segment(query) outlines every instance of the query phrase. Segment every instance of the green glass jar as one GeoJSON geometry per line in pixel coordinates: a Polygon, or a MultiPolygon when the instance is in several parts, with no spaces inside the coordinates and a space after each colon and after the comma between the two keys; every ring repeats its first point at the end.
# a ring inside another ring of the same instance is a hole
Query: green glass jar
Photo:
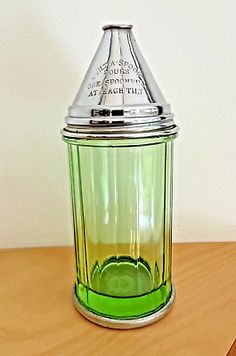
{"type": "Polygon", "coordinates": [[[69,110],[66,127],[63,131],[64,140],[68,145],[76,263],[76,279],[74,291],[74,301],[77,308],[86,318],[104,326],[116,328],[132,328],[146,325],[161,318],[168,311],[174,300],[174,290],[171,277],[172,235],[172,191],[173,169],[173,141],[177,134],[177,128],[173,121],[173,115],[168,111],[169,107],[158,90],[156,100],[150,102],[150,94],[154,86],[144,60],[134,42],[130,26],[106,26],[103,39],[73,105],[69,110]],[[107,83],[107,87],[100,83],[97,90],[99,94],[90,96],[93,81],[107,83]],[[129,86],[124,87],[124,72],[132,66],[137,70],[125,77],[129,86]],[[118,44],[123,50],[124,58],[116,57],[118,44]],[[97,62],[106,64],[99,72],[97,62]],[[131,94],[126,88],[136,88],[131,94]],[[133,52],[126,43],[132,43],[133,52]],[[139,97],[141,88],[145,92],[139,97]],[[108,52],[110,60],[105,60],[108,52]],[[123,76],[118,75],[122,69],[123,76]],[[104,51],[108,46],[109,52],[104,51]],[[138,105],[138,98],[142,103],[138,105]],[[102,61],[101,54],[105,57],[102,61]]]}

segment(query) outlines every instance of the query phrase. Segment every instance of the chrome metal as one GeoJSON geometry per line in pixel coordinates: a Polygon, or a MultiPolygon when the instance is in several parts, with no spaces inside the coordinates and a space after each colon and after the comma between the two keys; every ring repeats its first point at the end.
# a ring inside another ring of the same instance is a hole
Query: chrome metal
{"type": "Polygon", "coordinates": [[[112,29],[132,29],[133,25],[129,24],[130,25],[120,24],[115,25],[113,24],[109,24],[102,27],[103,30],[112,29]]]}
{"type": "Polygon", "coordinates": [[[78,128],[74,128],[70,127],[70,129],[64,128],[62,131],[62,135],[66,138],[72,138],[77,139],[75,138],[86,139],[117,139],[128,138],[133,139],[138,138],[142,138],[161,137],[165,136],[176,135],[178,131],[178,127],[174,125],[172,127],[168,127],[165,129],[158,129],[160,130],[154,129],[148,131],[140,128],[139,131],[122,131],[118,130],[113,132],[112,133],[110,128],[106,131],[100,128],[93,131],[89,127],[88,131],[87,129],[82,127],[78,128]]]}
{"type": "Polygon", "coordinates": [[[76,295],[75,286],[73,288],[73,300],[75,308],[88,320],[97,324],[108,328],[119,329],[129,329],[143,327],[151,324],[159,320],[165,316],[170,310],[173,305],[175,298],[176,294],[174,285],[172,283],[172,290],[170,299],[164,307],[150,315],[144,317],[133,319],[114,319],[101,316],[90,311],[83,306],[79,301],[76,295]]]}
{"type": "Polygon", "coordinates": [[[81,126],[79,125],[86,126],[108,126],[112,127],[113,126],[126,125],[126,126],[130,125],[147,124],[159,122],[160,124],[161,125],[167,123],[165,122],[171,123],[169,122],[173,123],[173,114],[168,114],[170,115],[161,115],[157,117],[136,117],[138,118],[128,117],[126,118],[123,116],[116,117],[116,118],[108,116],[100,117],[97,118],[95,114],[93,117],[87,118],[82,118],[84,119],[78,118],[66,117],[66,120],[65,120],[68,125],[81,126]]]}
{"type": "Polygon", "coordinates": [[[171,112],[170,106],[166,101],[155,81],[137,45],[132,32],[132,25],[107,25],[103,27],[104,33],[101,42],[89,68],[82,83],[79,91],[73,103],[69,108],[66,120],[67,127],[62,131],[62,135],[66,137],[81,138],[95,138],[104,137],[108,139],[113,138],[129,137],[133,138],[138,137],[161,136],[169,134],[177,133],[178,129],[173,120],[173,115],[171,112]],[[116,125],[116,130],[112,129],[116,125]]]}

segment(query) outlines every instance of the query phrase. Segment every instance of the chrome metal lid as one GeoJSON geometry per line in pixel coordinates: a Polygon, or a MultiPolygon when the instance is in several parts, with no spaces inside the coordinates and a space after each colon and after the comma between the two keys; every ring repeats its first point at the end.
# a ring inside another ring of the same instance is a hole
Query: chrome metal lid
{"type": "Polygon", "coordinates": [[[152,75],[137,45],[132,32],[132,25],[107,25],[103,27],[104,33],[100,44],[73,103],[69,108],[66,120],[67,126],[63,129],[62,133],[64,137],[73,138],[117,138],[156,137],[170,135],[177,133],[178,129],[173,120],[173,115],[168,104],[163,96],[152,75]]]}

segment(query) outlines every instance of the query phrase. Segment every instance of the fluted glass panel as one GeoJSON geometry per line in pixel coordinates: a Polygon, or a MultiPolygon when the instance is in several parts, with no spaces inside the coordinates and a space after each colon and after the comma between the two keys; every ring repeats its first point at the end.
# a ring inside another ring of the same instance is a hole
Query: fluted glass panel
{"type": "Polygon", "coordinates": [[[77,277],[76,284],[76,291],[78,299],[87,308],[98,314],[114,318],[131,318],[147,315],[161,308],[169,299],[171,292],[171,239],[172,211],[172,166],[173,136],[160,139],[138,140],[128,140],[125,145],[123,140],[80,141],[66,140],[68,144],[74,229],[77,277]]]}

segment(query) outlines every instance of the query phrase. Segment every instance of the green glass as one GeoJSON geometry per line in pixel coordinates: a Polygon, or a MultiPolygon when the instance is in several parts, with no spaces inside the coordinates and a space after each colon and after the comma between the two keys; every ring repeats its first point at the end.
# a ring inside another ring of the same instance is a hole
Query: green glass
{"type": "Polygon", "coordinates": [[[149,315],[161,309],[168,301],[171,295],[172,215],[172,198],[173,140],[177,135],[173,135],[160,138],[100,140],[77,140],[64,138],[68,145],[74,232],[77,277],[75,287],[76,295],[80,303],[93,313],[115,319],[132,319],[149,315]]]}

